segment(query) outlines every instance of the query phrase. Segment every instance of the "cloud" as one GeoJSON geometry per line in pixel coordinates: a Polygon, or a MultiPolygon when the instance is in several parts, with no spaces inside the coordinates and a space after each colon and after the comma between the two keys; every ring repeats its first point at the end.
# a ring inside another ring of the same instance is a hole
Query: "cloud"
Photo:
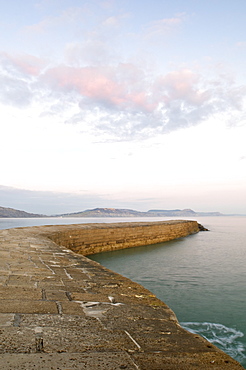
{"type": "Polygon", "coordinates": [[[18,107],[25,107],[29,106],[33,99],[35,94],[35,89],[34,85],[39,77],[42,70],[46,64],[44,60],[31,55],[24,54],[22,55],[12,55],[5,53],[0,53],[0,102],[4,104],[12,105],[18,107]]]}
{"type": "Polygon", "coordinates": [[[188,68],[176,70],[162,75],[156,75],[154,71],[148,71],[142,66],[131,63],[117,63],[103,65],[71,66],[64,64],[49,66],[43,59],[30,55],[15,56],[2,54],[0,61],[0,102],[24,108],[34,102],[40,108],[40,117],[44,117],[50,114],[58,114],[64,123],[79,125],[81,132],[87,130],[94,136],[105,136],[111,140],[134,140],[168,132],[196,125],[217,114],[223,114],[230,125],[245,124],[244,106],[246,95],[246,85],[238,86],[226,74],[219,76],[213,80],[188,68]],[[70,115],[64,113],[71,109],[70,115]]]}
{"type": "MultiPolygon", "coordinates": [[[[215,84],[205,80],[202,76],[187,69],[171,72],[162,76],[157,76],[153,82],[142,70],[131,64],[119,64],[119,66],[74,68],[69,68],[65,66],[56,67],[46,72],[45,79],[52,89],[62,90],[68,94],[75,91],[81,98],[80,104],[81,112],[74,117],[74,122],[83,121],[83,117],[89,116],[88,110],[91,112],[96,109],[95,122],[90,121],[90,126],[96,128],[98,132],[104,132],[118,138],[126,139],[143,137],[151,134],[168,132],[198,124],[216,113],[235,110],[241,112],[246,92],[245,86],[237,87],[232,84],[219,82],[215,84]]],[[[69,122],[73,124],[73,116],[69,122]]]]}
{"type": "Polygon", "coordinates": [[[27,82],[20,79],[7,76],[4,76],[0,74],[0,102],[4,104],[11,105],[21,108],[22,107],[27,107],[31,103],[32,97],[32,93],[28,83],[27,82]]]}
{"type": "Polygon", "coordinates": [[[132,70],[135,69],[136,73],[142,73],[137,69],[130,65],[126,65],[123,67],[121,63],[118,67],[114,67],[110,66],[106,67],[94,67],[74,68],[63,65],[47,70],[43,77],[43,81],[54,90],[61,91],[65,93],[77,92],[81,97],[85,99],[86,104],[92,104],[96,106],[103,107],[107,110],[109,108],[120,111],[137,111],[147,111],[152,110],[151,98],[149,99],[147,91],[144,90],[144,81],[138,81],[135,85],[136,79],[132,74],[132,70]]]}
{"type": "Polygon", "coordinates": [[[53,16],[49,16],[43,19],[39,22],[29,25],[25,26],[22,30],[24,33],[29,34],[43,34],[48,32],[52,29],[63,26],[66,27],[72,24],[76,24],[79,19],[81,20],[81,17],[85,16],[85,13],[87,13],[86,7],[82,8],[83,7],[71,7],[61,11],[59,15],[53,16]]]}
{"type": "Polygon", "coordinates": [[[169,18],[165,18],[158,20],[154,21],[147,26],[144,36],[144,38],[149,40],[158,39],[162,37],[164,37],[177,30],[184,21],[186,17],[186,13],[180,13],[175,16],[176,17],[169,18]]]}
{"type": "Polygon", "coordinates": [[[84,65],[88,66],[99,65],[105,65],[105,63],[116,61],[116,55],[112,49],[101,40],[88,40],[83,43],[77,42],[73,42],[68,44],[65,49],[64,55],[67,66],[73,66],[78,67],[84,65]]]}
{"type": "Polygon", "coordinates": [[[5,71],[9,71],[12,74],[16,73],[23,74],[27,77],[36,76],[38,76],[41,72],[43,68],[47,65],[47,61],[45,59],[34,56],[35,55],[25,54],[13,55],[5,53],[1,53],[0,56],[0,62],[5,71]]]}
{"type": "Polygon", "coordinates": [[[186,102],[191,105],[198,106],[204,103],[209,97],[209,93],[199,88],[200,80],[201,77],[197,74],[188,69],[182,69],[182,70],[170,72],[168,74],[157,79],[155,86],[156,91],[159,91],[159,94],[162,95],[164,100],[167,104],[172,101],[177,101],[181,100],[186,102]]]}
{"type": "Polygon", "coordinates": [[[115,16],[111,16],[107,18],[103,21],[102,25],[110,28],[114,28],[119,26],[119,18],[115,16]]]}
{"type": "Polygon", "coordinates": [[[29,105],[31,101],[32,97],[31,88],[30,90],[29,82],[27,81],[20,75],[15,71],[10,71],[11,67],[9,64],[4,70],[0,71],[0,101],[4,104],[13,105],[19,107],[24,107],[29,105]]]}

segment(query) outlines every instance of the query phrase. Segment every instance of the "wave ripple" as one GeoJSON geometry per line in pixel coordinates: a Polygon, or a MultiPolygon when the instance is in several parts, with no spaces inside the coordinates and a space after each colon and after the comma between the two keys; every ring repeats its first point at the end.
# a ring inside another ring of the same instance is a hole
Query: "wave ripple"
{"type": "Polygon", "coordinates": [[[246,359],[246,345],[239,340],[245,335],[241,332],[233,328],[229,328],[221,324],[204,322],[203,323],[197,322],[183,322],[179,324],[183,327],[183,328],[192,333],[201,335],[210,342],[238,361],[241,362],[246,359]]]}

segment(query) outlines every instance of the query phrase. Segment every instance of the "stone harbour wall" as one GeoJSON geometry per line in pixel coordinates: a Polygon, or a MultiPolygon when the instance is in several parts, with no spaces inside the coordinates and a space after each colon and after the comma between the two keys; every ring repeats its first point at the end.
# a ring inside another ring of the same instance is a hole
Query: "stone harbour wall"
{"type": "Polygon", "coordinates": [[[163,222],[41,226],[4,230],[0,230],[0,370],[25,370],[29,369],[46,370],[58,369],[97,370],[178,370],[238,370],[243,368],[239,363],[200,336],[188,332],[180,326],[173,311],[152,293],[142,286],[106,268],[82,255],[104,250],[109,250],[165,241],[185,236],[199,231],[200,227],[195,221],[171,221],[163,222]],[[70,248],[81,253],[74,253],[70,248]]]}
{"type": "Polygon", "coordinates": [[[176,221],[146,222],[138,222],[101,224],[91,224],[69,225],[55,226],[54,232],[50,226],[47,230],[50,239],[60,246],[62,245],[79,254],[88,255],[103,252],[133,247],[160,243],[183,237],[199,232],[201,226],[195,221],[180,220],[176,221]]]}

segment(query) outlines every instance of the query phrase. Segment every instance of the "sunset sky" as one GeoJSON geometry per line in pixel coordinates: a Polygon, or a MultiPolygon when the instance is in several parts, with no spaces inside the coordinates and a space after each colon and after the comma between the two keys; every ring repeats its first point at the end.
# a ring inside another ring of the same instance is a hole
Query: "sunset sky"
{"type": "Polygon", "coordinates": [[[51,214],[77,211],[98,207],[130,208],[139,210],[189,208],[199,211],[219,211],[223,213],[246,213],[246,0],[101,0],[0,0],[0,148],[1,160],[0,183],[0,206],[16,208],[31,212],[51,214]]]}

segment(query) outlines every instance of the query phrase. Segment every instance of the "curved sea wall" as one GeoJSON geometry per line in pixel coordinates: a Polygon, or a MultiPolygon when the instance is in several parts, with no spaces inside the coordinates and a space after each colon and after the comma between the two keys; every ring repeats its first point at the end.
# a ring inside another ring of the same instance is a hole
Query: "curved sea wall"
{"type": "Polygon", "coordinates": [[[139,246],[154,244],[168,241],[199,232],[201,226],[196,221],[178,220],[173,221],[149,222],[133,222],[105,224],[100,223],[96,224],[86,224],[57,226],[53,229],[52,227],[48,230],[49,238],[59,245],[63,245],[77,253],[87,255],[103,252],[139,246]]]}
{"type": "Polygon", "coordinates": [[[205,370],[209,369],[234,370],[244,369],[238,362],[198,335],[189,333],[180,326],[173,311],[163,302],[142,286],[106,268],[81,254],[87,254],[160,242],[182,237],[198,232],[201,227],[194,221],[170,221],[162,222],[42,226],[4,230],[0,230],[0,368],[5,370],[26,369],[50,370],[54,369],[115,370],[119,369],[136,370],[205,370]]]}

